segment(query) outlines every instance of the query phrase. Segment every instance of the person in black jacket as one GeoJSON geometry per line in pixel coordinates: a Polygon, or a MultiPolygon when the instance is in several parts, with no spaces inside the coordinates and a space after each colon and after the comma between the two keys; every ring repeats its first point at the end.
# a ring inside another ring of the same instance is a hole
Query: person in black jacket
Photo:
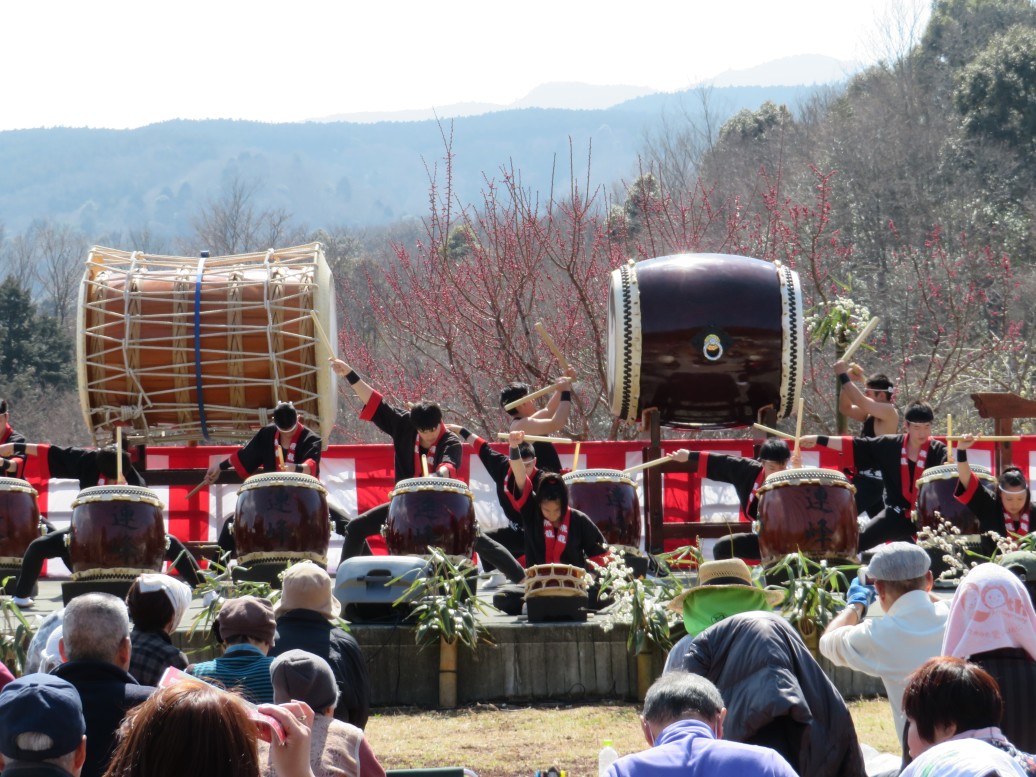
{"type": "MultiPolygon", "coordinates": [[[[537,409],[533,401],[529,400],[506,412],[510,415],[509,431],[521,431],[531,435],[548,435],[562,430],[567,422],[571,411],[571,382],[575,376],[574,370],[570,367],[564,376],[565,381],[561,388],[553,393],[544,408],[537,409]]],[[[532,445],[540,469],[558,472],[562,470],[559,454],[552,443],[545,441],[535,441],[532,445]]],[[[519,382],[508,384],[500,393],[500,404],[502,408],[532,393],[528,384],[519,382]]]]}
{"type": "Polygon", "coordinates": [[[1028,484],[1021,468],[1014,466],[1005,467],[998,477],[995,496],[988,493],[974,474],[967,459],[967,451],[974,445],[974,436],[965,434],[963,439],[959,441],[956,454],[958,474],[958,481],[954,494],[956,499],[969,507],[979,520],[982,533],[992,531],[1004,537],[1009,533],[1019,536],[1026,536],[1031,530],[1031,498],[1028,484]]]}
{"type": "MultiPolygon", "coordinates": [[[[26,438],[21,433],[14,430],[10,425],[10,412],[8,403],[6,399],[0,399],[0,445],[8,443],[26,443],[26,438]]],[[[23,477],[25,458],[24,454],[12,454],[11,456],[0,459],[0,476],[19,478],[23,477]]]]}

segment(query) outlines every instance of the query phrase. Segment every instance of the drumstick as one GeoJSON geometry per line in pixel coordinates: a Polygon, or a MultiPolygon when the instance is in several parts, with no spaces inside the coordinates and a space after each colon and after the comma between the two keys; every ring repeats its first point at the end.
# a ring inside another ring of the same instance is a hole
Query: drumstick
{"type": "MultiPolygon", "coordinates": [[[[569,438],[563,438],[543,436],[525,434],[523,439],[524,441],[535,442],[548,442],[553,443],[568,444],[573,442],[573,440],[569,438]]],[[[497,433],[497,438],[501,440],[508,440],[510,435],[508,432],[497,433]]]]}
{"type": "Polygon", "coordinates": [[[946,458],[947,462],[953,462],[954,460],[953,456],[952,423],[952,414],[947,414],[947,430],[946,428],[947,449],[946,458]]]}
{"type": "MultiPolygon", "coordinates": [[[[989,435],[991,436],[978,435],[971,438],[976,442],[1019,442],[1022,438],[1019,436],[1003,436],[989,435]]],[[[960,435],[955,435],[944,438],[948,441],[958,442],[964,440],[966,436],[960,435]]]]}
{"type": "Polygon", "coordinates": [[[758,423],[754,423],[753,428],[760,430],[766,433],[785,440],[796,440],[795,436],[789,434],[758,423]]]}
{"type": "Polygon", "coordinates": [[[116,452],[117,456],[116,465],[116,484],[121,483],[123,478],[122,465],[122,441],[121,426],[116,426],[116,452]]]}
{"type": "Polygon", "coordinates": [[[321,326],[319,319],[315,311],[310,311],[310,315],[313,321],[315,329],[319,338],[327,349],[330,355],[335,356],[335,351],[328,337],[321,326]]]}
{"type": "Polygon", "coordinates": [[[628,475],[638,471],[653,467],[670,461],[674,458],[671,454],[657,459],[632,466],[623,470],[623,475],[628,475]]]}
{"type": "Polygon", "coordinates": [[[560,390],[562,386],[567,385],[568,381],[563,381],[551,385],[539,390],[526,395],[514,401],[504,405],[504,410],[508,411],[512,410],[527,401],[534,400],[558,390],[560,390]]]}
{"type": "Polygon", "coordinates": [[[203,481],[193,488],[187,495],[187,499],[189,499],[196,495],[201,489],[207,485],[207,481],[203,479],[203,481]]]}
{"type": "Polygon", "coordinates": [[[572,471],[578,470],[578,462],[579,458],[581,441],[576,441],[572,464],[572,471]]]}
{"type": "Polygon", "coordinates": [[[847,361],[852,355],[863,343],[880,321],[880,317],[873,317],[866,325],[856,338],[841,355],[841,360],[847,361]]]}
{"type": "Polygon", "coordinates": [[[428,463],[426,454],[422,454],[421,458],[423,474],[424,477],[429,477],[429,472],[428,463]]]}
{"type": "Polygon", "coordinates": [[[567,372],[570,368],[570,364],[562,354],[552,337],[541,322],[536,322],[534,327],[541,338],[557,359],[562,370],[567,372]]]}
{"type": "Polygon", "coordinates": [[[804,411],[804,397],[799,396],[799,399],[796,426],[794,449],[794,453],[797,457],[800,451],[800,444],[802,427],[802,423],[804,411]]]}

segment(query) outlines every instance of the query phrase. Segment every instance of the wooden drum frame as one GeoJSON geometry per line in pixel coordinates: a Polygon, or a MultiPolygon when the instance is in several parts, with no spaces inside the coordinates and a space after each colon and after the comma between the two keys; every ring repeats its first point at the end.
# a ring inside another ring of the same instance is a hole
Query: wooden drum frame
{"type": "Polygon", "coordinates": [[[98,445],[109,442],[114,425],[129,424],[129,438],[147,442],[196,442],[209,439],[246,440],[269,421],[266,409],[289,400],[307,417],[320,420],[321,438],[329,438],[336,412],[336,380],[327,363],[331,353],[320,330],[334,338],[337,331],[332,277],[319,242],[308,245],[260,253],[211,258],[165,257],[93,247],[80,288],[77,342],[78,384],[85,421],[98,445]]]}
{"type": "Polygon", "coordinates": [[[71,531],[67,536],[73,567],[72,580],[131,580],[146,572],[162,572],[167,548],[163,504],[155,492],[147,488],[125,485],[105,485],[82,489],[72,504],[71,531]]]}
{"type": "Polygon", "coordinates": [[[31,542],[40,536],[40,513],[37,500],[38,493],[27,481],[16,478],[0,477],[0,566],[11,567],[20,565],[26,549],[31,542]]]}
{"type": "Polygon", "coordinates": [[[769,475],[757,491],[759,524],[759,544],[761,559],[764,564],[778,560],[787,554],[799,551],[811,559],[855,559],[858,552],[859,537],[854,495],[856,489],[840,471],[810,467],[779,471],[769,475]]]}
{"type": "Polygon", "coordinates": [[[608,544],[639,549],[641,537],[641,516],[640,503],[635,481],[620,470],[602,469],[589,469],[570,472],[563,476],[569,495],[569,506],[586,514],[599,528],[608,544]]]}
{"type": "Polygon", "coordinates": [[[805,342],[804,308],[798,275],[787,266],[746,257],[716,254],[680,254],[627,264],[612,272],[609,301],[607,392],[612,414],[621,420],[636,421],[646,408],[657,408],[662,426],[725,428],[752,425],[760,408],[772,404],[779,419],[793,414],[801,388],[805,342]]]}
{"type": "MultiPolygon", "coordinates": [[[[938,512],[944,522],[948,522],[960,530],[962,535],[977,535],[981,531],[979,519],[968,506],[957,500],[953,495],[958,482],[957,464],[946,464],[925,469],[917,482],[917,499],[913,517],[916,525],[922,527],[935,528],[939,522],[934,513],[938,512]]],[[[978,478],[980,487],[985,487],[995,497],[997,481],[988,468],[978,465],[971,465],[972,477],[978,478]]]]}
{"type": "Polygon", "coordinates": [[[307,559],[326,568],[330,534],[330,521],[326,489],[316,478],[304,473],[272,472],[253,475],[247,478],[238,491],[233,528],[238,560],[243,566],[252,563],[292,563],[307,559]]]}
{"type": "Polygon", "coordinates": [[[529,567],[525,571],[524,589],[526,598],[543,597],[557,597],[588,596],[589,581],[583,568],[571,565],[556,563],[549,563],[529,567]]]}
{"type": "Polygon", "coordinates": [[[429,547],[439,547],[448,556],[471,558],[477,537],[478,527],[474,509],[473,494],[464,481],[433,476],[400,480],[390,494],[388,514],[383,532],[390,555],[408,555],[427,556],[429,547]]]}

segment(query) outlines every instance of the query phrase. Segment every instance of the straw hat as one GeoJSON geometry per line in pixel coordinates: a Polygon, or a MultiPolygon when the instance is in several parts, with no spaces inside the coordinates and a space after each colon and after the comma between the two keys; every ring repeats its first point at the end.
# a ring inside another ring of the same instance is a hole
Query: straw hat
{"type": "Polygon", "coordinates": [[[720,589],[734,589],[748,587],[764,595],[766,601],[771,607],[775,607],[784,601],[786,594],[785,589],[760,589],[754,583],[748,566],[741,558],[732,558],[701,563],[698,569],[698,585],[679,594],[669,603],[669,608],[678,613],[683,613],[686,599],[704,591],[720,589]]]}

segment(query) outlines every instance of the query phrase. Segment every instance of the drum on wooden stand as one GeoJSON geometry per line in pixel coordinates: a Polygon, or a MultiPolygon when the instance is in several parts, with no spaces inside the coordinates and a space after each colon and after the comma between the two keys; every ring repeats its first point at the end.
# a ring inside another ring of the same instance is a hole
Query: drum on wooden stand
{"type": "Polygon", "coordinates": [[[608,356],[607,391],[612,414],[621,420],[636,421],[646,407],[657,408],[662,426],[721,428],[752,425],[760,408],[772,404],[779,419],[793,414],[802,381],[804,345],[804,312],[798,275],[787,266],[746,257],[715,254],[681,254],[626,264],[612,273],[608,315],[608,356]]]}
{"type": "Polygon", "coordinates": [[[472,557],[477,536],[477,526],[472,493],[464,481],[432,476],[400,480],[390,494],[389,510],[383,532],[390,555],[428,555],[430,547],[438,547],[447,555],[468,559],[472,557]]]}
{"type": "Polygon", "coordinates": [[[32,541],[40,536],[40,514],[37,501],[38,493],[27,481],[16,478],[0,477],[0,567],[9,569],[19,567],[27,547],[32,541]]]}
{"type": "Polygon", "coordinates": [[[125,485],[105,485],[82,489],[72,504],[71,530],[68,536],[69,550],[73,565],[73,581],[98,580],[132,580],[144,572],[162,572],[167,548],[163,504],[155,492],[147,488],[125,485]]]}
{"type": "Polygon", "coordinates": [[[758,490],[759,547],[762,563],[767,564],[798,551],[813,560],[844,560],[856,558],[859,538],[854,496],[855,489],[841,472],[813,467],[804,467],[776,472],[768,476],[758,490]]]}
{"type": "MultiPolygon", "coordinates": [[[[954,495],[958,482],[957,464],[947,464],[925,469],[917,482],[918,489],[914,521],[920,527],[935,528],[941,523],[950,523],[964,535],[975,535],[980,533],[980,521],[967,505],[957,500],[954,495]]],[[[988,468],[977,465],[970,465],[973,477],[978,478],[979,484],[995,497],[997,482],[988,468]]]]}
{"type": "Polygon", "coordinates": [[[529,622],[575,621],[586,622],[589,600],[589,578],[581,567],[558,563],[547,563],[526,568],[524,582],[526,609],[529,622]]]}
{"type": "Polygon", "coordinates": [[[329,351],[319,330],[333,338],[337,332],[332,278],[319,243],[230,257],[196,258],[156,256],[96,247],[90,253],[81,287],[77,338],[79,391],[86,422],[98,446],[111,439],[112,427],[122,420],[133,428],[126,433],[148,441],[181,442],[218,439],[250,440],[256,427],[269,423],[265,412],[279,401],[292,401],[301,413],[320,420],[320,435],[327,440],[335,418],[335,376],[327,367],[329,351]]]}
{"type": "Polygon", "coordinates": [[[635,548],[639,548],[641,537],[641,520],[640,503],[635,481],[620,470],[589,469],[573,471],[564,475],[563,479],[568,489],[570,507],[584,512],[599,528],[608,544],[635,548]]]}
{"type": "Polygon", "coordinates": [[[319,480],[307,474],[286,472],[254,474],[245,480],[238,492],[233,527],[238,560],[241,565],[256,563],[283,565],[309,559],[326,569],[330,534],[330,521],[326,490],[319,480]]]}

